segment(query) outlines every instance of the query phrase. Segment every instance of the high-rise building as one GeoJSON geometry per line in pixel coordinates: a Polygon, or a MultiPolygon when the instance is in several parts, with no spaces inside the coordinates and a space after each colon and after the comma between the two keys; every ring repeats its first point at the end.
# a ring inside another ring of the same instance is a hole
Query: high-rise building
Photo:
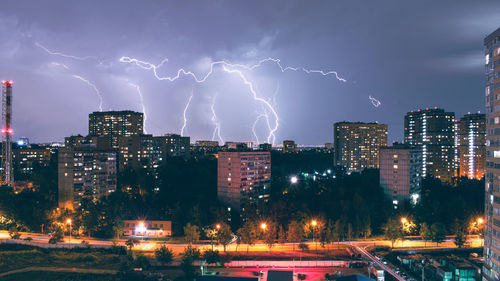
{"type": "Polygon", "coordinates": [[[416,150],[420,150],[422,154],[422,177],[432,176],[446,182],[451,182],[455,174],[455,170],[456,166],[455,161],[455,114],[452,112],[446,112],[442,109],[435,108],[408,112],[405,116],[404,133],[405,143],[416,150]]]}
{"type": "Polygon", "coordinates": [[[484,242],[483,280],[498,280],[500,277],[500,211],[499,207],[500,201],[500,104],[499,106],[500,94],[500,27],[498,29],[486,37],[484,41],[485,49],[485,62],[486,84],[485,90],[486,100],[486,163],[485,186],[485,217],[484,242]]]}
{"type": "Polygon", "coordinates": [[[218,170],[217,187],[218,197],[221,202],[235,209],[239,209],[246,204],[252,204],[261,201],[267,201],[269,198],[271,175],[271,156],[269,151],[250,151],[246,152],[236,151],[218,152],[218,170]]]}
{"type": "Polygon", "coordinates": [[[380,147],[380,163],[379,167],[380,175],[380,184],[386,194],[392,198],[394,206],[397,207],[398,203],[404,200],[412,199],[413,204],[418,200],[421,187],[421,177],[420,173],[421,163],[420,165],[418,154],[407,145],[399,144],[395,143],[392,147],[380,147]]]}
{"type": "Polygon", "coordinates": [[[158,166],[163,159],[163,153],[155,143],[153,135],[134,135],[132,136],[124,136],[118,137],[118,153],[119,171],[121,172],[127,170],[128,168],[136,170],[143,169],[150,171],[158,167],[158,166]]]}
{"type": "Polygon", "coordinates": [[[459,177],[467,177],[471,179],[480,179],[484,176],[486,161],[486,118],[485,114],[467,114],[459,120],[457,133],[458,147],[459,177]]]}
{"type": "Polygon", "coordinates": [[[348,122],[340,122],[334,124],[334,166],[340,167],[344,168],[347,172],[358,171],[368,168],[379,168],[379,148],[387,145],[387,125],[374,123],[348,122]]]}
{"type": "Polygon", "coordinates": [[[295,142],[296,141],[290,140],[284,140],[283,143],[283,148],[282,152],[285,153],[297,153],[297,146],[295,142]]]}
{"type": "Polygon", "coordinates": [[[117,156],[115,151],[109,151],[97,150],[92,147],[82,148],[60,148],[58,155],[58,203],[61,208],[73,208],[78,206],[81,199],[85,198],[94,201],[116,190],[117,186],[117,156]]]}
{"type": "Polygon", "coordinates": [[[122,136],[143,135],[143,113],[131,111],[118,111],[96,112],[89,114],[89,136],[106,136],[110,139],[111,148],[118,149],[118,137],[122,136]]]}

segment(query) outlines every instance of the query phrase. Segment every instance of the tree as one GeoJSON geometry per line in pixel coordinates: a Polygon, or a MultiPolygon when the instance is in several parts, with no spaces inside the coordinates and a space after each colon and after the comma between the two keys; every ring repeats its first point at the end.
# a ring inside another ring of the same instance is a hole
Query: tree
{"type": "Polygon", "coordinates": [[[270,252],[273,246],[276,242],[277,231],[275,223],[268,223],[267,227],[264,231],[264,240],[269,249],[270,252]]]}
{"type": "Polygon", "coordinates": [[[63,230],[61,228],[57,227],[49,240],[49,244],[55,244],[59,242],[63,242],[64,235],[63,234],[63,230]]]}
{"type": "Polygon", "coordinates": [[[217,236],[217,232],[219,231],[215,228],[209,228],[204,230],[205,231],[205,235],[209,238],[210,238],[212,250],[214,250],[214,245],[213,241],[217,236]]]}
{"type": "Polygon", "coordinates": [[[20,239],[20,235],[21,236],[18,230],[15,226],[13,226],[9,228],[9,234],[12,240],[13,239],[20,239]]]}
{"type": "Polygon", "coordinates": [[[396,241],[403,237],[403,232],[399,220],[392,218],[387,221],[387,222],[383,227],[385,237],[389,240],[391,241],[392,245],[391,247],[393,248],[396,241]]]}
{"type": "Polygon", "coordinates": [[[457,228],[455,235],[455,237],[454,241],[455,245],[459,248],[461,248],[467,244],[467,236],[463,228],[457,228]]]}
{"type": "Polygon", "coordinates": [[[225,223],[221,223],[220,226],[220,228],[217,233],[217,237],[216,237],[218,242],[223,245],[224,251],[225,253],[226,249],[226,246],[233,240],[234,236],[233,232],[231,230],[229,225],[225,223]]]}
{"type": "Polygon", "coordinates": [[[279,228],[278,235],[278,243],[282,244],[286,242],[286,233],[283,227],[284,226],[280,226],[279,228]]]}
{"type": "Polygon", "coordinates": [[[189,259],[193,261],[195,260],[199,260],[201,255],[199,250],[198,248],[194,248],[190,245],[188,245],[184,250],[182,254],[181,254],[183,259],[189,259]]]}
{"type": "Polygon", "coordinates": [[[184,227],[183,229],[184,231],[184,241],[190,245],[191,245],[196,242],[200,239],[200,232],[198,226],[189,224],[188,222],[184,227]]]}
{"type": "Polygon", "coordinates": [[[242,243],[247,244],[247,254],[249,250],[249,246],[253,245],[255,242],[257,238],[256,226],[248,220],[237,232],[238,236],[239,236],[242,243]]]}
{"type": "Polygon", "coordinates": [[[291,221],[288,226],[287,241],[290,243],[294,243],[293,245],[293,249],[294,251],[295,243],[300,243],[302,240],[304,236],[303,230],[300,226],[298,222],[294,220],[295,221],[291,221]]]}
{"type": "Polygon", "coordinates": [[[353,238],[353,225],[350,223],[348,223],[347,230],[347,237],[348,241],[351,241],[353,238]]]}
{"type": "Polygon", "coordinates": [[[218,250],[208,250],[203,253],[203,259],[209,264],[213,264],[217,263],[221,261],[221,258],[218,250]]]}
{"type": "Polygon", "coordinates": [[[443,224],[441,223],[435,223],[431,225],[432,241],[437,243],[437,245],[441,243],[445,240],[446,236],[446,230],[443,224]]]}
{"type": "Polygon", "coordinates": [[[344,235],[344,227],[343,222],[341,219],[337,219],[333,227],[332,236],[332,238],[333,240],[338,242],[338,247],[340,243],[344,235]]]}
{"type": "Polygon", "coordinates": [[[136,238],[132,237],[133,238],[129,238],[125,243],[126,246],[128,247],[129,251],[132,251],[132,248],[136,245],[140,244],[140,240],[136,238]]]}
{"type": "Polygon", "coordinates": [[[156,260],[162,264],[162,265],[169,264],[173,261],[173,251],[166,246],[167,245],[162,245],[161,247],[155,250],[155,256],[156,260]]]}
{"type": "Polygon", "coordinates": [[[420,234],[422,238],[424,241],[424,247],[426,247],[426,243],[427,241],[432,239],[432,233],[430,228],[428,224],[426,223],[422,223],[420,230],[420,234]]]}

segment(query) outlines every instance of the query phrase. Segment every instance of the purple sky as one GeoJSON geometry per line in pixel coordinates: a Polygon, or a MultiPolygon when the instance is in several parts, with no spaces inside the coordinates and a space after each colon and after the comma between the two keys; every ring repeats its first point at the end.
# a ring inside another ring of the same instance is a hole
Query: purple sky
{"type": "Polygon", "coordinates": [[[65,136],[88,133],[88,113],[99,110],[101,94],[103,110],[147,110],[146,131],[153,134],[180,133],[187,118],[183,134],[191,136],[192,140],[216,138],[226,141],[267,140],[273,130],[276,144],[285,139],[293,139],[302,144],[320,144],[333,141],[333,123],[339,121],[377,121],[389,124],[389,141],[402,140],[404,114],[413,109],[437,106],[456,113],[458,118],[469,112],[484,111],[484,69],[483,38],[500,26],[500,1],[356,1],[91,1],[19,1],[2,1],[0,12],[0,79],[14,79],[14,98],[13,121],[15,137],[28,137],[33,142],[62,141],[65,136]],[[158,80],[148,65],[120,62],[123,56],[159,65],[168,58],[156,71],[158,77],[175,77],[180,69],[194,73],[199,80],[209,74],[211,62],[222,61],[250,66],[266,58],[279,58],[282,67],[301,67],[297,71],[289,70],[283,72],[275,62],[269,61],[249,70],[242,66],[217,64],[204,82],[198,82],[191,76],[182,74],[174,81],[158,80]],[[308,70],[336,71],[346,82],[338,80],[334,74],[306,73],[301,68],[308,70]]]}

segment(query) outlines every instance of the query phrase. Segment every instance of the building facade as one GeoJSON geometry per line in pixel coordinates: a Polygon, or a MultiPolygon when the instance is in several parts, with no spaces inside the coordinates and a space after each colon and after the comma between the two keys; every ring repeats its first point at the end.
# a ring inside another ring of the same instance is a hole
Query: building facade
{"type": "Polygon", "coordinates": [[[395,144],[391,147],[380,147],[380,163],[379,167],[380,177],[380,184],[386,194],[392,198],[395,208],[403,200],[407,200],[411,199],[414,204],[418,200],[421,187],[420,162],[419,161],[418,154],[407,145],[395,144]]]}
{"type": "Polygon", "coordinates": [[[146,220],[145,221],[139,220],[124,220],[124,229],[123,236],[134,236],[156,238],[161,238],[168,237],[172,235],[172,222],[170,221],[146,220]]]}
{"type": "Polygon", "coordinates": [[[485,218],[484,241],[484,255],[483,280],[498,280],[500,277],[500,28],[486,37],[484,41],[485,51],[485,62],[486,84],[485,88],[486,104],[486,163],[485,186],[485,218]]]}
{"type": "Polygon", "coordinates": [[[104,136],[108,137],[112,148],[114,149],[118,149],[118,136],[126,136],[139,135],[143,134],[143,113],[131,111],[126,111],[118,111],[96,112],[89,114],[89,136],[104,136]]]}
{"type": "Polygon", "coordinates": [[[456,171],[455,118],[454,112],[446,112],[442,109],[435,108],[408,112],[405,116],[404,123],[404,133],[405,143],[416,150],[420,150],[422,154],[422,177],[432,176],[446,182],[452,182],[454,176],[456,171]]]}
{"type": "Polygon", "coordinates": [[[296,141],[290,140],[284,140],[283,143],[283,153],[297,153],[297,146],[295,142],[296,141]]]}
{"type": "Polygon", "coordinates": [[[458,124],[457,136],[458,144],[458,151],[459,173],[459,177],[467,177],[470,179],[477,179],[479,180],[483,178],[485,172],[486,158],[486,118],[485,114],[468,114],[461,118],[458,124]]]}
{"type": "Polygon", "coordinates": [[[271,154],[267,151],[249,151],[247,152],[235,151],[218,152],[218,167],[217,188],[218,198],[222,203],[238,210],[246,204],[252,204],[268,200],[270,192],[271,172],[271,154]]]}
{"type": "Polygon", "coordinates": [[[367,168],[379,168],[379,148],[387,145],[387,125],[374,123],[348,122],[340,122],[334,124],[334,166],[344,168],[347,172],[360,171],[367,168]]]}
{"type": "Polygon", "coordinates": [[[117,155],[116,151],[107,151],[97,150],[91,147],[74,149],[72,148],[61,148],[58,153],[58,205],[62,208],[74,208],[78,207],[81,200],[85,198],[94,201],[99,200],[99,198],[115,191],[117,187],[117,155]]]}

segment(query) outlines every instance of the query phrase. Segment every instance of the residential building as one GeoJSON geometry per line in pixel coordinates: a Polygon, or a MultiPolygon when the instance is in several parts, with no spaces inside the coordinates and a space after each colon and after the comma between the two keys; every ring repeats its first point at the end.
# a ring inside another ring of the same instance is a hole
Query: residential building
{"type": "Polygon", "coordinates": [[[452,112],[446,112],[442,109],[435,108],[433,109],[428,109],[408,112],[405,117],[404,122],[404,131],[405,143],[416,150],[420,150],[422,154],[422,177],[431,176],[439,179],[445,182],[451,183],[455,174],[456,163],[455,162],[456,157],[455,144],[455,114],[452,112]]]}
{"type": "Polygon", "coordinates": [[[292,140],[284,140],[283,143],[283,153],[296,153],[298,152],[296,143],[292,140]]]}
{"type": "Polygon", "coordinates": [[[31,174],[35,166],[41,167],[45,167],[49,165],[52,157],[56,154],[56,149],[48,146],[43,146],[33,145],[33,147],[27,147],[23,146],[19,148],[13,148],[13,164],[15,173],[26,174],[31,174]]]}
{"type": "Polygon", "coordinates": [[[262,201],[267,201],[269,197],[271,177],[271,154],[267,151],[225,151],[218,153],[218,168],[217,187],[218,197],[221,202],[236,209],[240,209],[246,204],[253,204],[262,201]]]}
{"type": "Polygon", "coordinates": [[[126,136],[139,135],[143,134],[143,113],[126,110],[127,111],[117,111],[95,112],[89,114],[89,136],[104,136],[108,137],[112,148],[114,149],[118,149],[118,136],[126,136]]]}
{"type": "Polygon", "coordinates": [[[483,266],[483,280],[496,280],[500,279],[500,27],[498,29],[486,37],[484,41],[485,51],[485,64],[486,84],[485,88],[486,102],[486,163],[485,186],[485,217],[483,266]]]}
{"type": "Polygon", "coordinates": [[[380,147],[380,162],[379,166],[380,178],[380,184],[386,194],[392,198],[395,208],[401,201],[413,199],[414,204],[416,200],[418,200],[421,187],[421,177],[419,173],[420,164],[418,160],[418,153],[416,153],[407,145],[394,143],[392,147],[380,147]]]}
{"type": "Polygon", "coordinates": [[[94,147],[85,147],[80,148],[63,148],[59,149],[58,158],[58,203],[61,208],[73,208],[77,207],[82,199],[88,199],[94,201],[98,200],[102,197],[116,190],[117,186],[117,155],[116,151],[110,151],[98,150],[94,147]]]}
{"type": "Polygon", "coordinates": [[[152,220],[124,220],[124,229],[123,236],[136,236],[154,238],[163,238],[167,237],[172,236],[172,221],[152,220]]]}
{"type": "Polygon", "coordinates": [[[368,168],[379,168],[379,148],[387,145],[387,125],[375,123],[347,122],[334,123],[334,166],[341,167],[348,172],[359,171],[368,168]]]}
{"type": "Polygon", "coordinates": [[[463,177],[467,177],[471,179],[482,179],[485,173],[486,157],[486,114],[468,114],[461,118],[458,124],[457,137],[458,140],[459,176],[463,177]]]}

